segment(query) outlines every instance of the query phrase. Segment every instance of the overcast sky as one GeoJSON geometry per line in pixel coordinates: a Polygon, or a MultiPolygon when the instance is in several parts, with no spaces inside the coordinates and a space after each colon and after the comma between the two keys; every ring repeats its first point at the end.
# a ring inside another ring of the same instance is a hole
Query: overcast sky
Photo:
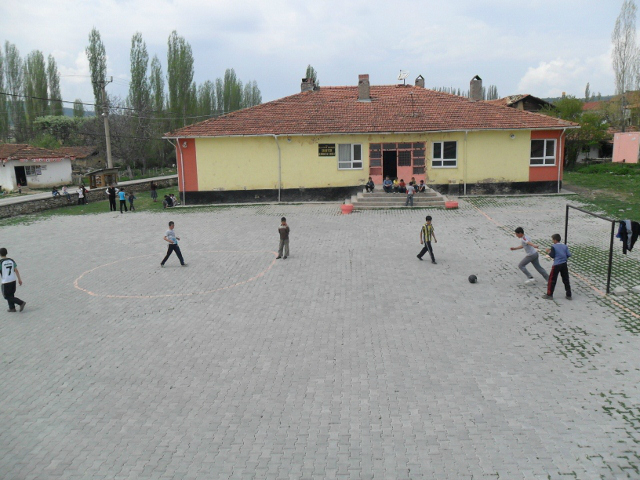
{"type": "Polygon", "coordinates": [[[115,77],[107,92],[125,97],[128,91],[130,42],[135,32],[141,32],[151,56],[158,55],[166,75],[167,40],[173,29],[193,47],[196,83],[222,77],[226,68],[234,68],[240,81],[257,81],[264,102],[297,93],[308,63],[315,68],[322,86],[356,85],[359,74],[369,73],[372,85],[395,84],[400,70],[409,72],[407,83],[422,75],[428,88],[447,86],[467,90],[474,74],[482,77],[485,86],[496,85],[500,96],[526,92],[539,97],[560,96],[562,92],[582,98],[588,81],[592,93],[613,94],[614,82],[611,61],[611,34],[623,0],[437,0],[308,0],[90,0],[1,0],[0,5],[0,40],[15,44],[24,58],[33,49],[55,56],[61,75],[62,99],[94,102],[85,50],[92,27],[98,28],[106,49],[108,75],[115,77]]]}

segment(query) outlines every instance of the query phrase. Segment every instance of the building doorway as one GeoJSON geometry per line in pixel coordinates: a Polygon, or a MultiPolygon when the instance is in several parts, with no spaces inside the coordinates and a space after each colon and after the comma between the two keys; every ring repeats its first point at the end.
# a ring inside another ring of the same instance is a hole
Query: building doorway
{"type": "Polygon", "coordinates": [[[18,186],[27,186],[27,180],[25,168],[24,166],[16,166],[14,168],[17,185],[18,186]]]}
{"type": "Polygon", "coordinates": [[[383,151],[383,178],[389,177],[389,178],[393,179],[397,178],[397,151],[383,151]]]}

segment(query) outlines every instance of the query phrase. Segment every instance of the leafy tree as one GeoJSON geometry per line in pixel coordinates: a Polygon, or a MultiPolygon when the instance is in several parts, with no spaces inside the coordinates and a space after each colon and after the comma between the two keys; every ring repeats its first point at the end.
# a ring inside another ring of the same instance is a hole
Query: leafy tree
{"type": "Polygon", "coordinates": [[[626,102],[625,97],[626,92],[632,89],[633,85],[638,83],[639,53],[636,41],[636,29],[635,25],[636,21],[637,9],[634,0],[624,0],[620,13],[616,21],[614,30],[612,34],[613,52],[613,66],[615,77],[616,94],[622,96],[621,109],[623,113],[621,117],[622,120],[620,126],[623,133],[625,129],[624,111],[626,102]]]}
{"type": "Polygon", "coordinates": [[[317,77],[317,71],[309,64],[306,69],[305,78],[313,80],[314,85],[319,86],[319,81],[317,77]]]}
{"type": "Polygon", "coordinates": [[[47,72],[45,62],[42,52],[35,50],[28,55],[25,62],[24,75],[24,90],[28,129],[31,133],[33,123],[37,117],[49,115],[47,72]]]}
{"type": "Polygon", "coordinates": [[[579,153],[586,150],[592,146],[596,146],[603,142],[608,136],[608,124],[605,117],[602,114],[593,112],[583,113],[583,101],[572,96],[567,96],[555,101],[552,107],[546,107],[540,112],[548,115],[578,123],[580,124],[580,129],[575,129],[567,130],[566,134],[565,151],[565,166],[568,168],[574,168],[579,153]]]}
{"type": "MultiPolygon", "coordinates": [[[[8,106],[7,95],[0,95],[0,141],[7,142],[9,135],[9,125],[8,106]]],[[[0,91],[5,92],[5,61],[4,56],[0,48],[0,91]]]]}
{"type": "Polygon", "coordinates": [[[215,84],[211,81],[207,80],[197,88],[197,92],[198,106],[197,111],[199,116],[215,116],[216,106],[215,84]]]}
{"type": "Polygon", "coordinates": [[[61,145],[67,145],[79,143],[79,133],[85,119],[74,117],[48,115],[36,118],[34,122],[34,129],[38,137],[42,138],[43,134],[52,138],[61,145]]]}
{"type": "Polygon", "coordinates": [[[224,96],[223,101],[223,111],[226,113],[238,110],[242,108],[242,95],[243,89],[242,82],[237,79],[234,69],[232,68],[225,71],[223,82],[223,92],[224,96]]]}
{"type": "Polygon", "coordinates": [[[11,95],[8,103],[10,119],[13,126],[14,136],[17,142],[25,142],[28,138],[28,133],[24,102],[22,98],[23,91],[24,73],[23,63],[18,50],[15,45],[7,41],[5,43],[5,59],[6,91],[11,95]]]}
{"type": "Polygon", "coordinates": [[[147,74],[149,59],[145,42],[143,41],[141,33],[137,32],[132,38],[131,42],[130,61],[130,65],[131,79],[129,87],[128,104],[135,112],[139,114],[149,109],[150,105],[150,89],[147,74]]]}
{"type": "Polygon", "coordinates": [[[74,118],[84,118],[85,115],[84,106],[81,100],[82,99],[77,99],[74,101],[73,108],[73,114],[74,118]]]}
{"type": "Polygon", "coordinates": [[[103,87],[106,81],[106,71],[107,67],[106,60],[106,51],[99,32],[94,26],[89,35],[89,44],[85,51],[88,59],[95,102],[95,108],[96,116],[102,109],[104,101],[108,100],[102,98],[103,94],[103,87]]]}
{"type": "Polygon", "coordinates": [[[179,37],[174,29],[168,40],[167,67],[168,97],[168,108],[169,112],[173,117],[172,127],[185,126],[187,123],[188,108],[191,100],[192,92],[192,85],[194,74],[194,63],[191,46],[186,41],[183,37],[179,37]]]}
{"type": "Polygon", "coordinates": [[[49,94],[51,114],[56,116],[63,115],[63,107],[61,99],[60,82],[60,76],[55,59],[52,55],[48,55],[47,72],[47,77],[49,90],[49,94]]]}
{"type": "Polygon", "coordinates": [[[152,108],[157,114],[164,110],[165,99],[164,88],[164,81],[161,64],[157,56],[154,56],[151,62],[149,82],[152,108]]]}
{"type": "Polygon", "coordinates": [[[256,81],[251,81],[244,85],[242,104],[243,108],[247,108],[261,104],[262,100],[261,93],[259,89],[256,81]]]}
{"type": "Polygon", "coordinates": [[[589,102],[591,97],[590,94],[590,85],[591,84],[587,83],[585,89],[585,102],[589,102]]]}

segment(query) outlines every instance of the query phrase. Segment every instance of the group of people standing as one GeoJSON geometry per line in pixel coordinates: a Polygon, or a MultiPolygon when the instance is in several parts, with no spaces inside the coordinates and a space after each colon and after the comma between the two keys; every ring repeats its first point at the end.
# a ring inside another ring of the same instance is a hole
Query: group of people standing
{"type": "MultiPolygon", "coordinates": [[[[54,197],[58,196],[62,196],[66,197],[67,201],[71,203],[71,195],[66,185],[61,187],[61,193],[56,186],[52,187],[52,196],[54,197]]],[[[84,204],[88,204],[87,197],[87,193],[88,191],[82,183],[78,188],[76,192],[78,195],[78,205],[84,204]]]]}
{"type": "Polygon", "coordinates": [[[134,202],[136,198],[133,192],[129,192],[128,196],[124,189],[119,189],[112,183],[106,190],[109,200],[110,207],[110,211],[117,211],[116,204],[116,196],[119,198],[120,213],[131,211],[135,211],[134,202]],[[127,199],[129,203],[129,208],[127,208],[127,199]]]}

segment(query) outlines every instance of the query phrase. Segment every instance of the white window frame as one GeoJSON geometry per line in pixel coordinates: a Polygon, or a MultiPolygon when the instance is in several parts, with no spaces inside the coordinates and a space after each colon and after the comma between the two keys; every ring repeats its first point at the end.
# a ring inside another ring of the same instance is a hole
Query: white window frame
{"type": "Polygon", "coordinates": [[[431,164],[432,168],[457,168],[457,155],[458,151],[457,146],[457,141],[439,141],[437,142],[433,142],[431,152],[432,153],[431,164]],[[456,156],[452,159],[448,158],[447,159],[443,158],[444,152],[445,151],[444,147],[445,143],[451,143],[455,144],[456,152],[455,151],[456,156]],[[435,156],[435,151],[436,145],[440,145],[440,156],[438,157],[435,156]]]}
{"type": "Polygon", "coordinates": [[[363,153],[362,144],[338,144],[338,170],[362,170],[364,165],[363,158],[363,153]],[[342,156],[344,149],[340,148],[345,146],[349,146],[349,158],[347,159],[342,156]],[[359,158],[355,157],[359,156],[359,158]]]}
{"type": "Polygon", "coordinates": [[[543,167],[554,166],[556,165],[557,149],[557,139],[532,139],[531,142],[538,141],[544,142],[543,147],[543,157],[530,157],[530,167],[543,167]],[[553,142],[553,157],[546,155],[547,149],[547,142],[553,142]],[[533,163],[535,159],[537,163],[533,163]]]}

